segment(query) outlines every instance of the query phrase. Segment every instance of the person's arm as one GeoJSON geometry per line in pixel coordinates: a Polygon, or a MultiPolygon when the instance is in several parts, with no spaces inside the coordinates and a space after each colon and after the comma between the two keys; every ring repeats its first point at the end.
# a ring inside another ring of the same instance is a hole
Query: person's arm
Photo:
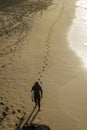
{"type": "Polygon", "coordinates": [[[31,89],[31,93],[34,89],[34,85],[31,89]]]}

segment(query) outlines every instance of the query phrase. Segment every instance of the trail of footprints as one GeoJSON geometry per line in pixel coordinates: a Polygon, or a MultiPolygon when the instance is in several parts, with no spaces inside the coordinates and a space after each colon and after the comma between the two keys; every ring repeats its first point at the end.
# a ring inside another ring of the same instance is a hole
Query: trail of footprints
{"type": "Polygon", "coordinates": [[[49,31],[48,36],[46,43],[46,53],[43,60],[43,63],[41,71],[38,73],[39,75],[38,81],[42,84],[43,84],[42,79],[45,71],[46,71],[48,65],[49,55],[50,57],[51,46],[50,42],[52,34],[52,27],[53,29],[52,25],[49,31]]]}
{"type": "Polygon", "coordinates": [[[1,122],[5,119],[8,114],[9,108],[8,106],[4,106],[6,105],[2,102],[0,102],[0,110],[1,112],[2,110],[2,114],[0,111],[0,123],[1,125],[1,122]]]}
{"type": "MultiPolygon", "coordinates": [[[[54,20],[53,24],[52,24],[48,33],[48,37],[46,43],[46,53],[44,57],[42,69],[43,70],[39,72],[39,76],[38,80],[39,80],[41,84],[43,84],[42,79],[43,76],[46,69],[48,65],[48,62],[51,50],[51,42],[50,41],[52,36],[53,30],[53,29],[55,25],[60,19],[62,15],[62,13],[60,13],[58,17],[56,17],[58,18],[54,20]]],[[[63,13],[64,7],[64,2],[61,10],[62,10],[63,13]]]]}
{"type": "Polygon", "coordinates": [[[20,2],[20,6],[19,7],[19,3],[14,2],[14,6],[11,6],[10,4],[9,8],[2,8],[2,14],[0,11],[0,26],[1,24],[0,29],[0,38],[4,37],[4,39],[7,44],[6,44],[4,48],[1,49],[0,56],[1,57],[5,55],[9,55],[8,54],[16,52],[22,45],[21,46],[21,41],[26,38],[27,34],[29,35],[29,33],[31,34],[33,22],[34,22],[34,18],[36,18],[36,13],[41,11],[42,12],[48,8],[52,3],[52,0],[47,0],[45,2],[43,1],[36,2],[38,1],[32,2],[25,1],[20,2]],[[10,42],[12,42],[12,45],[9,46],[9,42],[8,44],[6,41],[10,39],[14,39],[15,38],[17,39],[10,42]]]}
{"type": "MultiPolygon", "coordinates": [[[[17,123],[15,125],[15,130],[18,130],[23,123],[23,122],[25,119],[26,113],[21,110],[17,109],[19,110],[15,110],[11,108],[13,107],[12,105],[10,110],[10,107],[6,106],[3,102],[0,102],[0,111],[2,111],[2,113],[0,113],[0,125],[3,121],[7,120],[6,119],[10,114],[16,117],[17,119],[17,123]]],[[[43,83],[42,79],[47,68],[48,64],[49,56],[50,56],[51,46],[50,41],[52,36],[53,30],[53,28],[58,21],[58,19],[56,19],[53,23],[49,31],[48,36],[46,43],[46,53],[43,60],[43,63],[41,71],[38,73],[39,75],[38,79],[41,84],[43,84],[43,83]]],[[[2,67],[3,68],[5,68],[4,64],[2,67]]]]}
{"type": "MultiPolygon", "coordinates": [[[[3,123],[8,121],[10,119],[10,115],[11,116],[15,117],[13,119],[15,120],[16,118],[16,121],[13,127],[15,127],[15,130],[18,130],[21,126],[22,125],[24,120],[25,120],[26,113],[22,110],[19,109],[15,110],[13,106],[8,107],[4,102],[0,101],[0,125],[2,130],[3,128],[3,123]]],[[[23,108],[24,110],[24,107],[23,108]]],[[[10,123],[10,122],[9,121],[9,123],[10,123]]]]}

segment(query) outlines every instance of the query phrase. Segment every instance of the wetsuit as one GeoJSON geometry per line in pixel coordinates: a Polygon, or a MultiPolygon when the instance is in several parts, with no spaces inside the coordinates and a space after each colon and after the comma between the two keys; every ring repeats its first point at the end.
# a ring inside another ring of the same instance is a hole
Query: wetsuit
{"type": "Polygon", "coordinates": [[[37,104],[40,110],[40,103],[42,96],[42,89],[38,82],[36,82],[34,86],[33,86],[31,91],[34,91],[34,100],[36,104],[36,106],[37,104]]]}

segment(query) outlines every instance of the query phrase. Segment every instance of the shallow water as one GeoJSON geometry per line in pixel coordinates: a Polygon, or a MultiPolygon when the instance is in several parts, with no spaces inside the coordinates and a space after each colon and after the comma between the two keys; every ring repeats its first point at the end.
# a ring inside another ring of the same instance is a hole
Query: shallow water
{"type": "Polygon", "coordinates": [[[87,0],[80,0],[76,2],[76,14],[75,18],[73,22],[73,24],[70,29],[69,34],[70,47],[74,50],[79,57],[80,57],[84,64],[82,65],[85,67],[87,67],[87,0]]]}

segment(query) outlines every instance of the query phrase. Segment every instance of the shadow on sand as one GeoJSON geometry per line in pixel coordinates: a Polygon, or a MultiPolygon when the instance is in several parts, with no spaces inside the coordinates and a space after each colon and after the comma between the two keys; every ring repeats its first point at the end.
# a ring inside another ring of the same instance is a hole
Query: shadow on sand
{"type": "MultiPolygon", "coordinates": [[[[32,1],[30,0],[0,0],[0,11],[2,11],[9,8],[10,6],[12,10],[12,6],[13,7],[15,7],[12,11],[12,12],[16,10],[15,9],[18,5],[19,10],[23,9],[23,11],[27,10],[29,13],[29,11],[32,12],[40,11],[41,10],[49,8],[47,7],[51,5],[53,0],[35,0],[37,1],[33,0],[32,1]]],[[[9,10],[6,10],[7,11],[9,10]]]]}
{"type": "Polygon", "coordinates": [[[24,130],[29,126],[30,126],[38,114],[39,111],[37,109],[35,112],[36,107],[37,106],[35,106],[32,111],[30,115],[29,116],[26,121],[25,120],[25,115],[22,117],[17,125],[16,129],[14,130],[24,130]],[[23,122],[25,121],[25,123],[23,122]]]}
{"type": "Polygon", "coordinates": [[[27,126],[22,129],[23,130],[51,130],[48,126],[43,124],[44,125],[39,124],[41,125],[37,124],[31,124],[27,126]]]}
{"type": "Polygon", "coordinates": [[[37,124],[33,123],[34,120],[38,114],[39,110],[36,111],[35,114],[33,114],[35,110],[36,106],[35,106],[33,110],[24,124],[21,130],[51,130],[49,127],[49,126],[42,124],[37,124]]]}
{"type": "Polygon", "coordinates": [[[36,108],[36,106],[33,109],[27,120],[26,121],[23,126],[29,125],[28,124],[31,124],[34,120],[38,114],[39,111],[38,110],[35,112],[35,115],[34,112],[36,108]],[[33,115],[34,114],[34,115],[33,115]]]}
{"type": "Polygon", "coordinates": [[[23,0],[0,0],[0,9],[3,9],[9,7],[14,6],[21,3],[23,0]]]}

